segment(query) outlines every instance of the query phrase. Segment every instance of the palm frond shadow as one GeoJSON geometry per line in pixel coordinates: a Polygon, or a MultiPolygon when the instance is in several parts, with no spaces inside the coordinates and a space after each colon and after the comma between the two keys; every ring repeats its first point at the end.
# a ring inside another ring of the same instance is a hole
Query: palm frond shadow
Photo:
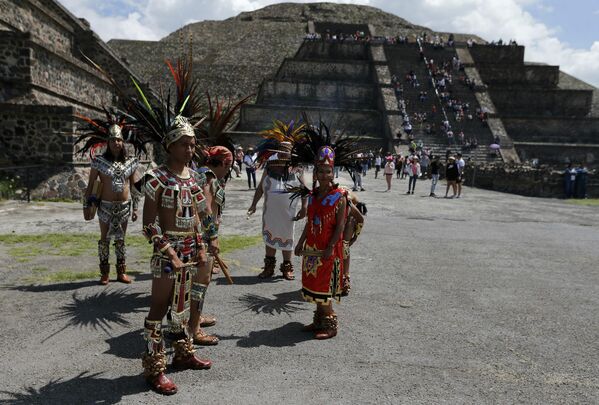
{"type": "Polygon", "coordinates": [[[284,313],[288,315],[306,309],[301,307],[303,303],[299,291],[293,291],[276,294],[275,293],[274,298],[265,297],[254,294],[245,294],[239,298],[240,303],[246,308],[244,311],[251,311],[257,314],[262,313],[272,315],[284,313]]]}
{"type": "Polygon", "coordinates": [[[147,387],[140,376],[124,376],[116,378],[103,378],[99,377],[101,373],[90,373],[86,370],[75,377],[67,380],[59,379],[53,379],[41,388],[28,387],[22,392],[0,391],[4,395],[11,398],[1,403],[13,405],[46,404],[50,403],[59,404],[116,404],[122,401],[123,397],[147,391],[147,387]]]}
{"type": "Polygon", "coordinates": [[[53,320],[59,322],[68,321],[62,328],[48,336],[43,341],[47,340],[66,329],[72,327],[100,329],[109,335],[113,325],[130,326],[124,315],[128,313],[136,313],[145,311],[149,303],[146,294],[140,293],[131,293],[125,290],[114,290],[110,291],[104,290],[102,292],[82,298],[79,297],[77,292],[73,293],[73,301],[61,307],[59,311],[50,315],[53,320]]]}

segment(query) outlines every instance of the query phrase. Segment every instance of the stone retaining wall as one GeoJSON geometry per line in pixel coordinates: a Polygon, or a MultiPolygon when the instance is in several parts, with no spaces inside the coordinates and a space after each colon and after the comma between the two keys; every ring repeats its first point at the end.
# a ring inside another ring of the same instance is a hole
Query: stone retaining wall
{"type": "Polygon", "coordinates": [[[277,78],[286,79],[286,78],[301,79],[330,80],[339,80],[340,77],[344,80],[351,81],[370,82],[372,77],[372,66],[367,62],[330,62],[308,61],[302,61],[286,59],[277,74],[277,78]]]}
{"type": "MultiPolygon", "coordinates": [[[[559,170],[551,168],[541,168],[537,169],[522,165],[517,166],[499,165],[491,165],[483,166],[467,165],[465,171],[465,185],[470,186],[497,191],[535,197],[552,198],[564,198],[564,181],[563,170],[559,170]]],[[[587,196],[594,198],[599,197],[599,178],[594,174],[589,174],[587,182],[587,196]]]]}
{"type": "Polygon", "coordinates": [[[487,64],[496,65],[500,64],[505,65],[522,65],[524,61],[524,56],[525,48],[522,46],[503,46],[481,45],[474,45],[470,50],[473,60],[478,64],[487,64]]]}
{"type": "Polygon", "coordinates": [[[309,41],[306,41],[300,48],[295,56],[295,59],[322,59],[345,60],[369,60],[369,55],[368,50],[363,43],[358,42],[354,43],[348,42],[309,41]]]}
{"type": "Polygon", "coordinates": [[[488,85],[498,84],[513,85],[517,85],[521,84],[554,87],[558,84],[559,78],[559,66],[533,65],[515,65],[506,70],[505,66],[481,65],[478,70],[484,83],[488,85]]]}
{"type": "Polygon", "coordinates": [[[354,108],[376,108],[376,102],[373,85],[365,84],[330,81],[299,82],[293,81],[267,81],[262,84],[258,99],[261,102],[268,103],[268,100],[280,100],[284,105],[292,101],[295,103],[304,101],[301,105],[311,105],[354,106],[354,108]]]}
{"type": "Polygon", "coordinates": [[[58,16],[45,8],[42,4],[36,1],[12,0],[0,0],[0,11],[1,19],[7,24],[23,32],[30,32],[36,40],[45,44],[49,49],[67,54],[72,52],[74,42],[73,29],[63,20],[58,16]]]}

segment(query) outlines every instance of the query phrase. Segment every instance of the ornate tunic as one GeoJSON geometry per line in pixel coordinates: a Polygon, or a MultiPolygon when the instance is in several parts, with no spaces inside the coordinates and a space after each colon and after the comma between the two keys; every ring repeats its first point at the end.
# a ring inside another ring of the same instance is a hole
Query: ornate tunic
{"type": "Polygon", "coordinates": [[[161,201],[162,208],[177,208],[176,214],[175,223],[177,228],[185,229],[189,229],[197,225],[195,213],[206,209],[206,200],[201,188],[202,178],[194,170],[189,170],[191,176],[187,178],[181,178],[172,173],[164,165],[147,171],[145,175],[145,183],[144,187],[146,197],[154,200],[158,188],[162,188],[161,201]]]}
{"type": "Polygon", "coordinates": [[[334,246],[332,255],[326,259],[322,256],[334,233],[337,223],[336,215],[338,211],[340,201],[347,197],[347,191],[337,188],[332,190],[320,200],[313,195],[310,196],[308,201],[306,242],[304,247],[305,253],[302,264],[302,294],[305,300],[313,302],[326,303],[333,299],[340,300],[341,293],[343,266],[343,245],[341,237],[334,246]],[[315,255],[309,255],[312,250],[315,255]]]}
{"type": "Polygon", "coordinates": [[[110,177],[112,181],[112,192],[119,193],[124,191],[126,180],[133,174],[137,168],[139,163],[136,158],[129,158],[124,162],[120,162],[116,161],[112,162],[100,155],[94,157],[91,163],[91,167],[103,174],[110,177]]]}

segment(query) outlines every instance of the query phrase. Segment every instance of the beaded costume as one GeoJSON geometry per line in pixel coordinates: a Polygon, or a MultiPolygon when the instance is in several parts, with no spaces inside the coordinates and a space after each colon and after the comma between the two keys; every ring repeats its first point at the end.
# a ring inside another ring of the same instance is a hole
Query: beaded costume
{"type": "MultiPolygon", "coordinates": [[[[89,152],[91,156],[91,168],[110,179],[111,189],[114,193],[122,193],[128,188],[128,184],[139,165],[137,157],[127,157],[123,160],[107,158],[111,155],[93,155],[94,151],[105,145],[111,140],[120,140],[132,144],[138,156],[144,150],[143,141],[132,132],[130,127],[126,122],[126,115],[114,109],[104,109],[106,119],[93,119],[80,115],[75,115],[87,125],[81,129],[85,132],[76,142],[86,141],[85,145],[78,151],[82,153],[89,152]]],[[[94,205],[97,210],[99,220],[108,226],[107,238],[98,240],[98,253],[100,264],[101,284],[108,284],[109,266],[109,242],[114,237],[114,244],[117,261],[117,281],[130,282],[129,278],[125,276],[126,270],[126,260],[125,231],[132,207],[136,211],[139,197],[132,188],[128,201],[108,201],[93,193],[93,191],[86,196],[84,203],[84,211],[94,205]]]]}

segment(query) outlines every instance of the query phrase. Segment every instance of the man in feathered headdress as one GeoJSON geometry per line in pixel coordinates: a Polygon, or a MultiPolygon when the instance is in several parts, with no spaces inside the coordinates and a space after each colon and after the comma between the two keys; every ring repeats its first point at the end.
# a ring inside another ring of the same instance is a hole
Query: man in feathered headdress
{"type": "Polygon", "coordinates": [[[301,168],[291,166],[291,147],[302,135],[304,128],[304,124],[297,124],[292,121],[288,124],[275,120],[272,128],[264,131],[260,134],[265,138],[257,147],[257,152],[259,165],[265,169],[247,213],[249,217],[255,212],[258,201],[264,196],[262,223],[262,233],[265,245],[265,254],[263,271],[257,276],[264,279],[273,277],[276,265],[276,250],[282,251],[283,260],[279,269],[286,280],[291,280],[295,279],[293,266],[291,261],[294,244],[294,223],[306,216],[307,199],[303,197],[301,209],[297,213],[297,200],[290,200],[290,196],[285,192],[288,185],[297,186],[304,183],[301,168]]]}
{"type": "Polygon", "coordinates": [[[192,284],[192,279],[207,262],[205,243],[211,248],[218,246],[216,240],[205,241],[202,236],[206,228],[214,226],[213,222],[206,220],[207,199],[203,192],[200,176],[188,167],[194,155],[197,143],[194,126],[200,125],[199,112],[201,104],[197,96],[197,84],[192,80],[191,55],[187,61],[178,61],[176,68],[167,62],[176,83],[176,100],[172,107],[170,97],[163,97],[153,106],[136,83],[139,97],[129,100],[129,114],[133,117],[136,130],[147,139],[161,145],[167,153],[167,163],[146,172],[144,186],[145,200],[143,214],[143,233],[154,248],[151,264],[153,276],[150,310],[145,320],[144,335],[148,346],[143,356],[144,375],[149,385],[160,394],[175,394],[178,388],[164,373],[166,369],[166,354],[163,341],[162,320],[168,312],[170,336],[173,342],[174,354],[172,365],[174,369],[209,369],[212,363],[197,357],[188,323],[190,312],[191,299],[197,292],[192,284]]]}
{"type": "Polygon", "coordinates": [[[84,129],[85,133],[78,138],[77,143],[86,139],[85,145],[78,151],[82,153],[90,152],[91,158],[91,168],[83,205],[85,219],[92,220],[96,209],[98,213],[101,235],[98,244],[99,265],[101,275],[100,284],[104,285],[108,284],[110,267],[109,262],[110,241],[113,237],[116,257],[117,282],[131,283],[130,279],[126,274],[126,258],[125,237],[128,221],[130,214],[133,222],[137,220],[137,207],[139,198],[136,194],[131,198],[134,181],[134,177],[139,161],[134,157],[127,156],[124,133],[128,136],[127,140],[133,144],[137,153],[141,153],[143,145],[125,122],[125,116],[114,110],[105,109],[106,119],[93,119],[80,115],[76,116],[87,124],[84,129]],[[94,151],[106,145],[105,153],[99,155],[93,155],[94,151]]]}

